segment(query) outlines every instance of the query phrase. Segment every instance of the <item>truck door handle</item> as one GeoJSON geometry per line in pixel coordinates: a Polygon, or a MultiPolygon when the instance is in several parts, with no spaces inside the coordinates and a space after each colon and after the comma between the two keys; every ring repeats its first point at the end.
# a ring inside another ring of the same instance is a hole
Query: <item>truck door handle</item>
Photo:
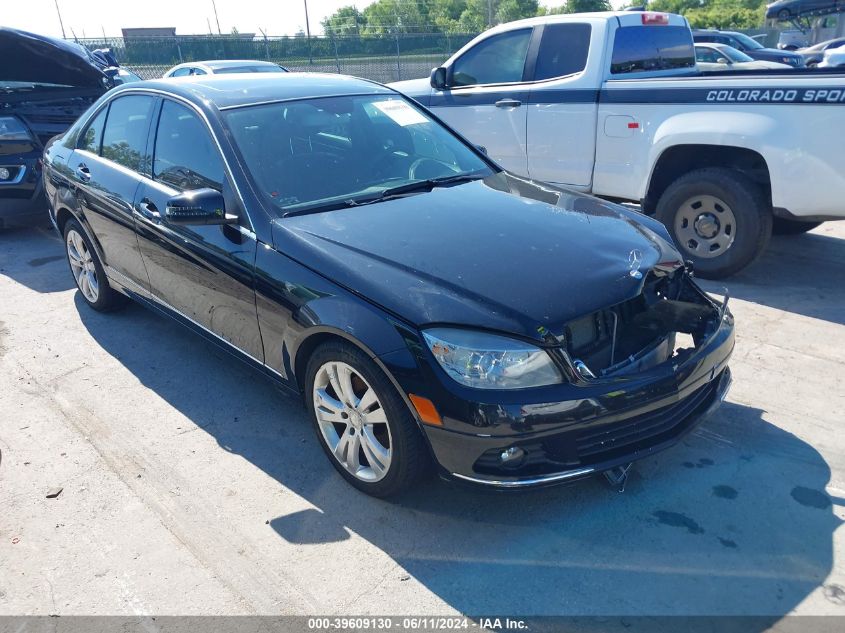
{"type": "Polygon", "coordinates": [[[501,108],[513,108],[521,106],[522,102],[518,100],[514,99],[502,99],[495,102],[495,106],[501,108]]]}
{"type": "Polygon", "coordinates": [[[161,217],[159,212],[155,205],[150,200],[145,198],[137,206],[137,214],[142,218],[156,222],[160,220],[161,217]]]}
{"type": "Polygon", "coordinates": [[[78,178],[82,181],[86,183],[90,181],[91,177],[90,171],[84,163],[80,163],[77,167],[75,172],[78,178]]]}

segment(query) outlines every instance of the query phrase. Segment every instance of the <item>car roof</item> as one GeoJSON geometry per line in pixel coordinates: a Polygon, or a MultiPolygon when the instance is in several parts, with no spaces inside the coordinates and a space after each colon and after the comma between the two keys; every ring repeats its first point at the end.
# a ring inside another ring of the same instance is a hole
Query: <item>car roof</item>
{"type": "Polygon", "coordinates": [[[213,69],[218,69],[242,66],[280,66],[277,63],[268,61],[260,60],[241,59],[237,60],[228,59],[224,60],[204,60],[192,62],[188,62],[180,65],[189,66],[204,66],[213,69]]]}
{"type": "Polygon", "coordinates": [[[212,105],[222,109],[279,101],[358,94],[397,94],[393,90],[375,82],[349,76],[324,73],[269,73],[265,74],[239,74],[175,77],[132,83],[115,89],[115,91],[147,89],[179,96],[200,106],[212,105]]]}

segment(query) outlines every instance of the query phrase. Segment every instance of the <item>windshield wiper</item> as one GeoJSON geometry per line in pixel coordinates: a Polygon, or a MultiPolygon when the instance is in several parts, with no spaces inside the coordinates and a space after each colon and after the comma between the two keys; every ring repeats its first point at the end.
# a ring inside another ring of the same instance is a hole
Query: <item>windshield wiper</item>
{"type": "Polygon", "coordinates": [[[374,196],[331,201],[300,209],[293,210],[283,213],[283,217],[289,217],[353,207],[363,206],[384,201],[419,191],[429,191],[437,187],[446,186],[480,179],[486,176],[478,172],[470,172],[464,174],[421,180],[386,189],[374,196]]]}
{"type": "Polygon", "coordinates": [[[430,190],[437,187],[446,186],[480,179],[485,177],[477,172],[471,172],[464,174],[458,174],[451,176],[442,177],[416,181],[406,184],[386,189],[380,194],[379,199],[390,198],[418,191],[430,190]]]}

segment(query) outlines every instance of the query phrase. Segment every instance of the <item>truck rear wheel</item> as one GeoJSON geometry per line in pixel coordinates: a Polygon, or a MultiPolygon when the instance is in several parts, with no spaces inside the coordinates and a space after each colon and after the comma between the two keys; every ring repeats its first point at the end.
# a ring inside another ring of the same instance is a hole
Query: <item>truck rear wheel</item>
{"type": "Polygon", "coordinates": [[[656,217],[665,224],[685,258],[693,261],[696,274],[704,278],[713,279],[728,277],[752,263],[764,251],[772,232],[772,215],[765,195],[760,187],[740,172],[722,168],[705,168],[690,172],[674,181],[661,196],[657,204],[656,217]]]}

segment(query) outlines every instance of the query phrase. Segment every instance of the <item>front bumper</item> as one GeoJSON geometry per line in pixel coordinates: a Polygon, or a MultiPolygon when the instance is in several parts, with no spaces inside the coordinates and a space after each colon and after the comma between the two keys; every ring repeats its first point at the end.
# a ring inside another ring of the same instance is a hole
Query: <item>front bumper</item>
{"type": "MultiPolygon", "coordinates": [[[[722,308],[716,329],[684,359],[675,357],[639,373],[534,389],[490,392],[460,387],[453,381],[439,380],[420,363],[423,382],[442,386],[424,395],[434,402],[442,418],[441,426],[422,425],[442,474],[448,478],[498,488],[522,488],[570,481],[638,460],[672,446],[710,415],[726,396],[732,378],[727,364],[734,347],[734,323],[731,313],[722,308]],[[502,459],[509,449],[517,452],[517,458],[502,459]]],[[[406,385],[406,393],[420,393],[421,383],[406,385]]]]}
{"type": "Polygon", "coordinates": [[[675,403],[645,414],[633,415],[614,422],[596,422],[580,427],[542,434],[529,434],[515,438],[445,437],[450,432],[428,427],[428,435],[435,453],[449,478],[493,488],[514,489],[545,486],[578,480],[649,456],[671,447],[705,420],[717,409],[728,393],[732,380],[729,368],[725,368],[715,380],[675,403]],[[550,466],[557,460],[563,469],[530,475],[507,475],[502,468],[499,473],[479,473],[479,463],[487,456],[493,457],[487,462],[495,462],[495,456],[515,447],[526,449],[526,459],[536,465],[550,466]],[[567,445],[574,448],[579,455],[578,464],[566,464],[567,445]],[[471,465],[468,456],[476,455],[481,451],[480,456],[471,465]],[[449,465],[442,464],[444,457],[449,465]]]}
{"type": "Polygon", "coordinates": [[[11,226],[27,226],[42,220],[46,222],[47,218],[47,204],[40,171],[37,159],[18,160],[12,161],[9,156],[0,156],[0,167],[5,167],[11,172],[12,176],[8,181],[0,181],[0,228],[11,226]]]}

